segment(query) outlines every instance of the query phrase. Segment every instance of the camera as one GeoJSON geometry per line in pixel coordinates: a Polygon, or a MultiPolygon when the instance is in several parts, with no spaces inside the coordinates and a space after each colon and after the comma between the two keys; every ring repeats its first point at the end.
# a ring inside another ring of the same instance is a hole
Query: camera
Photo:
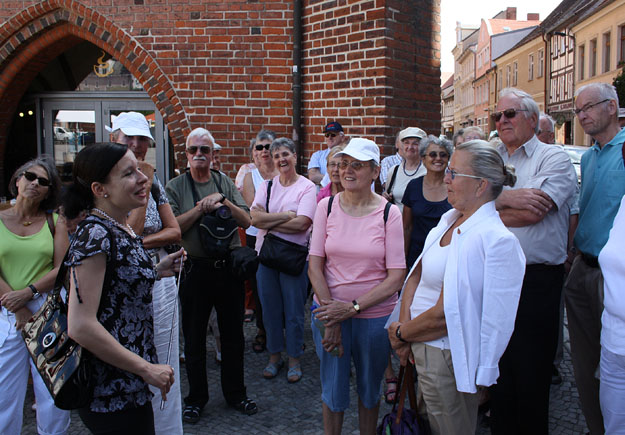
{"type": "Polygon", "coordinates": [[[214,213],[215,216],[223,220],[227,220],[232,218],[232,213],[228,206],[224,205],[222,205],[215,210],[214,213]]]}

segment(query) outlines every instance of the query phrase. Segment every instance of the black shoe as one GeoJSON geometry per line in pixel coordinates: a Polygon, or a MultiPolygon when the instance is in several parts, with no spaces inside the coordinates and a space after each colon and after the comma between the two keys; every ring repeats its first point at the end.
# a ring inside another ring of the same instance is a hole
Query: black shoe
{"type": "Polygon", "coordinates": [[[558,370],[554,364],[552,369],[551,384],[554,385],[558,385],[562,383],[562,378],[558,370]]]}
{"type": "Polygon", "coordinates": [[[183,421],[187,423],[194,424],[200,420],[200,417],[203,409],[197,406],[188,405],[183,408],[182,417],[183,421]]]}
{"type": "Polygon", "coordinates": [[[257,414],[258,410],[256,403],[252,400],[248,398],[246,398],[240,402],[230,406],[232,407],[243,414],[250,415],[257,414]]]}

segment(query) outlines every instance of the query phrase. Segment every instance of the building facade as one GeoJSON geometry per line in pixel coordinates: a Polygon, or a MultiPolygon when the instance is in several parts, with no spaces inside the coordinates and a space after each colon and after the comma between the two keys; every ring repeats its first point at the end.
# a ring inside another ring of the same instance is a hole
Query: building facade
{"type": "Polygon", "coordinates": [[[382,146],[383,154],[392,154],[396,129],[417,123],[430,132],[440,131],[440,35],[440,0],[426,0],[418,4],[396,0],[368,1],[249,1],[115,0],[18,0],[4,2],[0,11],[0,131],[0,191],[4,193],[12,170],[24,161],[44,152],[54,154],[58,164],[70,159],[86,143],[108,139],[105,128],[117,112],[127,110],[140,110],[149,116],[159,139],[153,156],[159,172],[166,181],[176,168],[186,167],[184,144],[186,135],[195,127],[207,127],[224,148],[222,170],[233,175],[241,164],[249,161],[248,142],[263,127],[296,140],[302,169],[311,153],[323,145],[322,126],[329,120],[337,120],[345,126],[347,134],[368,136],[382,146]],[[112,91],[113,82],[99,90],[84,91],[84,80],[92,73],[107,81],[110,60],[129,77],[116,84],[127,89],[112,91]]]}

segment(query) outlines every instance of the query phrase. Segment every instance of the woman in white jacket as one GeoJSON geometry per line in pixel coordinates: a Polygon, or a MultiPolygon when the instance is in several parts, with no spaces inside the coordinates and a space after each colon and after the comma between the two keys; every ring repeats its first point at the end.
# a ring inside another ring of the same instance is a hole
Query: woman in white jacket
{"type": "Polygon", "coordinates": [[[389,326],[389,337],[403,364],[412,352],[429,421],[434,434],[463,434],[475,432],[478,404],[477,387],[495,384],[498,377],[498,362],[506,347],[512,333],[525,269],[525,258],[517,238],[504,226],[495,207],[495,201],[505,185],[513,186],[516,179],[513,167],[506,167],[497,151],[483,141],[475,140],[457,146],[445,175],[449,202],[454,208],[442,216],[439,224],[427,236],[423,252],[412,268],[404,284],[399,319],[389,326]]]}

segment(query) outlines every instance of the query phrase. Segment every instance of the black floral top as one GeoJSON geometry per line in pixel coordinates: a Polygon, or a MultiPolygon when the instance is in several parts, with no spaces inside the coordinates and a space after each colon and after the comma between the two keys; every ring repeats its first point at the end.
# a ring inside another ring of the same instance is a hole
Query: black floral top
{"type": "MultiPolygon", "coordinates": [[[[152,300],[152,289],[156,275],[150,258],[143,246],[141,238],[134,238],[114,224],[97,216],[89,215],[79,227],[70,246],[70,259],[66,264],[70,266],[79,265],[83,259],[101,253],[107,255],[107,266],[98,314],[98,320],[111,335],[123,346],[151,363],[157,363],[157,358],[154,343],[152,300]],[[112,249],[111,237],[115,238],[112,249]]],[[[93,412],[113,412],[138,407],[150,401],[152,396],[147,383],[139,376],[112,366],[94,357],[92,361],[96,385],[90,407],[93,412]]]]}

